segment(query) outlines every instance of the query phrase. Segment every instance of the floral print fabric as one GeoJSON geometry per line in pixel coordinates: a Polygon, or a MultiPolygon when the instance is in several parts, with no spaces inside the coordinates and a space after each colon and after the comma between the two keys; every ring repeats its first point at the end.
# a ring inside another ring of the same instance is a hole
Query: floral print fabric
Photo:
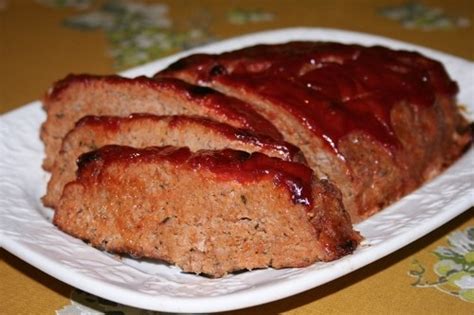
{"type": "Polygon", "coordinates": [[[438,260],[432,267],[435,275],[432,279],[427,279],[427,268],[417,260],[414,261],[414,267],[409,274],[417,279],[411,286],[422,288],[435,288],[443,292],[459,298],[465,301],[474,303],[474,227],[470,227],[462,231],[456,231],[449,235],[447,239],[448,246],[440,246],[434,252],[438,260]]]}

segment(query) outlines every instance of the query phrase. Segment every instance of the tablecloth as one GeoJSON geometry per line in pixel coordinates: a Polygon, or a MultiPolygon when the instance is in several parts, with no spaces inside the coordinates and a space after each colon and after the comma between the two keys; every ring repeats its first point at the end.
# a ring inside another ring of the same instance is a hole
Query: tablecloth
{"type": "MultiPolygon", "coordinates": [[[[474,1],[414,1],[410,2],[383,0],[333,1],[216,1],[169,1],[17,0],[0,0],[0,113],[4,113],[41,97],[52,83],[70,73],[88,73],[103,74],[114,73],[185,49],[247,33],[278,28],[301,26],[338,28],[375,34],[425,46],[471,60],[474,60],[474,1]]],[[[341,278],[303,293],[279,301],[227,313],[237,314],[474,314],[474,221],[472,208],[455,219],[408,246],[380,260],[341,278]]],[[[153,314],[147,311],[116,304],[80,291],[45,274],[2,249],[0,267],[0,314],[7,314],[130,314],[153,314]]]]}

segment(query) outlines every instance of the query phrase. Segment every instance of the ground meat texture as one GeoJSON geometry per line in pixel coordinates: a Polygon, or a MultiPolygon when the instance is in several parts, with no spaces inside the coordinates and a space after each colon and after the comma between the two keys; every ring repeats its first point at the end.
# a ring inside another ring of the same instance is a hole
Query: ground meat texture
{"type": "Polygon", "coordinates": [[[202,149],[218,149],[231,148],[249,152],[261,152],[271,156],[278,157],[284,160],[305,163],[304,156],[298,148],[288,143],[266,136],[256,134],[246,129],[239,129],[226,124],[217,122],[210,119],[196,116],[158,116],[150,114],[134,114],[126,117],[110,116],[87,116],[81,119],[71,131],[67,134],[62,143],[61,149],[55,159],[51,172],[51,177],[48,183],[47,192],[43,199],[43,203],[47,206],[55,208],[63,190],[64,185],[75,179],[76,165],[76,159],[83,153],[97,149],[105,145],[112,144],[123,145],[141,148],[151,146],[162,146],[166,145],[181,146],[186,146],[195,151],[202,149]]]}
{"type": "Polygon", "coordinates": [[[179,266],[183,271],[218,277],[234,271],[270,267],[278,268],[307,266],[317,261],[330,261],[351,253],[356,247],[360,239],[359,235],[353,230],[349,215],[343,208],[339,191],[326,181],[319,181],[314,178],[310,169],[302,164],[269,157],[261,153],[247,153],[230,149],[192,152],[188,148],[156,147],[137,149],[121,146],[107,146],[80,156],[77,179],[66,185],[54,217],[54,223],[62,230],[107,251],[157,259],[179,266]]]}
{"type": "Polygon", "coordinates": [[[53,165],[55,157],[60,149],[62,139],[78,120],[87,115],[106,115],[127,116],[133,113],[149,113],[161,115],[196,115],[208,117],[218,121],[223,122],[238,128],[245,128],[257,133],[269,135],[277,139],[282,139],[281,135],[273,125],[255,111],[247,104],[234,98],[226,96],[209,88],[191,85],[176,79],[153,80],[142,76],[134,79],[129,79],[114,75],[108,76],[83,75],[70,75],[54,84],[43,99],[43,105],[47,115],[47,119],[42,127],[40,136],[44,143],[46,156],[42,166],[49,171],[53,165]]]}

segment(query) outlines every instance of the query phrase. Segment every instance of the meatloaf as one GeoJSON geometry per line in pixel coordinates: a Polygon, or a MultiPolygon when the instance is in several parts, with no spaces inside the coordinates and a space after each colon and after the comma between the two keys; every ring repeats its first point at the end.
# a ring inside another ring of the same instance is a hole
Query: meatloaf
{"type": "Polygon", "coordinates": [[[274,139],[268,136],[258,135],[246,129],[238,129],[226,124],[217,122],[207,118],[192,116],[158,116],[150,114],[134,114],[127,117],[107,116],[87,116],[77,122],[75,128],[70,131],[63,140],[61,149],[56,157],[51,171],[51,175],[46,194],[43,198],[43,203],[47,206],[55,208],[63,190],[64,185],[75,178],[77,157],[83,153],[94,150],[108,144],[125,145],[140,148],[150,146],[161,146],[165,145],[182,146],[188,146],[193,152],[202,149],[218,149],[231,148],[251,152],[257,151],[289,161],[305,162],[304,156],[298,148],[288,143],[274,139]]]}
{"type": "Polygon", "coordinates": [[[460,155],[471,141],[468,124],[459,111],[456,104],[457,85],[448,75],[441,63],[414,52],[393,50],[378,46],[369,47],[328,42],[292,42],[283,44],[253,46],[217,55],[197,54],[182,59],[155,75],[158,80],[167,77],[178,78],[194,84],[212,88],[250,104],[258,112],[274,124],[283,135],[285,140],[300,147],[312,168],[319,177],[330,179],[342,192],[344,204],[355,222],[369,216],[418,187],[438,173],[460,155]]]}
{"type": "Polygon", "coordinates": [[[129,79],[117,76],[71,75],[53,85],[42,101],[47,114],[47,121],[42,125],[41,138],[45,145],[46,158],[42,166],[47,170],[51,170],[55,156],[59,151],[62,139],[69,130],[73,128],[76,121],[87,115],[107,115],[126,116],[132,113],[141,112],[163,115],[195,115],[206,116],[215,120],[227,123],[238,128],[245,128],[258,133],[270,135],[277,139],[282,139],[281,135],[274,126],[256,112],[247,104],[234,98],[225,96],[211,89],[191,85],[176,79],[168,79],[154,80],[144,77],[129,79]]]}
{"type": "Polygon", "coordinates": [[[269,267],[277,268],[306,266],[316,261],[329,261],[350,253],[355,249],[360,237],[352,228],[349,215],[343,208],[339,191],[326,181],[318,181],[313,176],[312,170],[305,165],[269,157],[261,153],[248,153],[231,149],[219,150],[204,150],[193,153],[187,148],[165,147],[153,147],[142,149],[120,146],[107,146],[85,154],[79,158],[77,179],[67,184],[54,216],[54,222],[60,229],[97,247],[116,253],[127,253],[137,257],[149,257],[178,265],[183,271],[219,277],[233,271],[269,267]]]}

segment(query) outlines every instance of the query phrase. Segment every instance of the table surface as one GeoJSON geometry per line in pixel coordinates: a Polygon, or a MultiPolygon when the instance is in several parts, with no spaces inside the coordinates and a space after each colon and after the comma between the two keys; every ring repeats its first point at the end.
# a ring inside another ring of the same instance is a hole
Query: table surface
{"type": "MultiPolygon", "coordinates": [[[[380,35],[432,48],[470,60],[474,60],[474,1],[438,1],[408,2],[387,0],[329,1],[211,1],[166,1],[20,0],[0,0],[0,113],[4,113],[41,97],[52,82],[70,73],[88,73],[103,74],[114,73],[198,45],[247,33],[278,28],[302,26],[337,28],[380,35]]],[[[289,298],[248,309],[235,311],[229,314],[340,314],[412,314],[474,314],[474,212],[472,208],[455,219],[401,250],[350,274],[324,285],[289,298]],[[461,253],[464,257],[462,262],[443,259],[437,253],[442,248],[459,249],[461,240],[467,240],[469,247],[461,253]]],[[[100,313],[149,314],[143,310],[117,305],[77,290],[45,274],[0,248],[0,302],[2,314],[85,314],[86,308],[100,313]]]]}

